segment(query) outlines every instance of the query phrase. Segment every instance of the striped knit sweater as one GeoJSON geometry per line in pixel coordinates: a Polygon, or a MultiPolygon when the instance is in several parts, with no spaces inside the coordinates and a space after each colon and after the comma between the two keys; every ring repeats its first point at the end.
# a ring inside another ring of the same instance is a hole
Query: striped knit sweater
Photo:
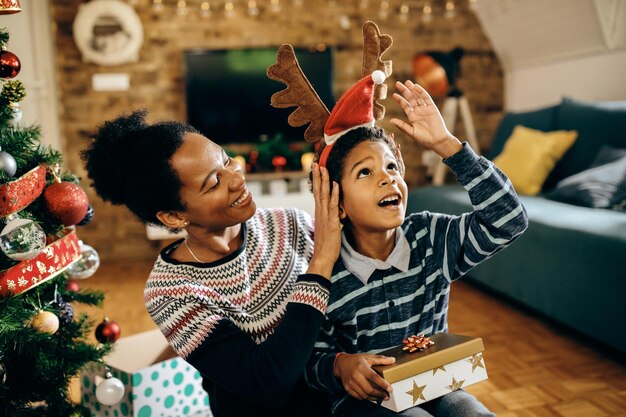
{"type": "Polygon", "coordinates": [[[262,414],[266,407],[269,416],[293,415],[294,402],[306,401],[308,389],[300,378],[318,333],[327,303],[330,284],[326,278],[305,273],[313,251],[312,223],[309,214],[293,209],[259,209],[253,217],[243,225],[243,244],[238,250],[217,262],[209,263],[184,263],[174,260],[170,255],[183,240],[177,241],[163,250],[155,263],[144,290],[144,296],[147,310],[174,350],[201,373],[210,398],[210,405],[215,417],[262,414]]]}
{"type": "Polygon", "coordinates": [[[526,213],[507,177],[494,165],[484,158],[478,156],[466,144],[462,150],[445,161],[468,192],[474,208],[473,212],[457,216],[423,212],[408,216],[401,227],[411,249],[408,272],[402,272],[395,268],[374,271],[365,285],[347,269],[340,258],[333,269],[330,299],[319,337],[304,377],[311,386],[330,394],[334,412],[348,397],[339,380],[333,374],[335,352],[360,353],[375,353],[399,345],[404,338],[413,334],[433,334],[447,331],[447,317],[450,283],[468,272],[471,268],[503,249],[522,233],[527,226],[526,213]]]}

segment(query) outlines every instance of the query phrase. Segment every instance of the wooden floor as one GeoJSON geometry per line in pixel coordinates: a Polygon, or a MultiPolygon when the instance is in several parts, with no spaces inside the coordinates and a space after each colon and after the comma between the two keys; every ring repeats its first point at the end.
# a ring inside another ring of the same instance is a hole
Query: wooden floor
{"type": "MultiPolygon", "coordinates": [[[[546,322],[522,309],[511,306],[460,280],[452,286],[449,320],[449,332],[482,336],[486,349],[484,355],[490,379],[467,388],[500,417],[587,417],[626,416],[626,368],[618,357],[619,363],[593,342],[546,322]]],[[[80,282],[82,288],[97,288],[106,292],[104,309],[89,309],[93,320],[99,322],[105,315],[121,324],[123,336],[155,328],[143,305],[143,285],[151,267],[151,262],[128,262],[104,263],[93,277],[80,282]]]]}

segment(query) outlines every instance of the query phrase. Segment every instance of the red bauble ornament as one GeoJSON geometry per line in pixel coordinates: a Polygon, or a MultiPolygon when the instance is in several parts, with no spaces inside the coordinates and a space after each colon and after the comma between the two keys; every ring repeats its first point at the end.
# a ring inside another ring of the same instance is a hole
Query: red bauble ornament
{"type": "Polygon", "coordinates": [[[63,224],[67,226],[74,225],[82,221],[87,213],[89,206],[87,195],[81,187],[75,184],[68,182],[59,182],[51,185],[45,189],[43,195],[48,211],[58,220],[63,224]]]}
{"type": "Polygon", "coordinates": [[[5,78],[12,78],[18,75],[21,68],[21,64],[19,59],[16,55],[11,52],[4,50],[0,51],[0,77],[5,78]]]}
{"type": "Polygon", "coordinates": [[[98,341],[102,343],[114,343],[120,337],[121,333],[121,329],[119,325],[114,321],[109,320],[106,316],[101,324],[100,322],[95,331],[95,336],[98,341]]]}
{"type": "Polygon", "coordinates": [[[80,290],[80,286],[77,281],[73,280],[68,280],[66,283],[66,287],[65,285],[66,290],[73,292],[77,292],[80,290]]]}

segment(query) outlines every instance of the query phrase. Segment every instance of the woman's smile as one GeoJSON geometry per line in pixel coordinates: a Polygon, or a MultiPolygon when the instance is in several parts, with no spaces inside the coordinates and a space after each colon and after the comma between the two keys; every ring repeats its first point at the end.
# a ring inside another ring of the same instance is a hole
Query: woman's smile
{"type": "Polygon", "coordinates": [[[230,207],[234,208],[239,207],[244,207],[248,206],[251,202],[252,200],[252,196],[248,189],[244,186],[243,192],[240,197],[231,204],[230,207]]]}

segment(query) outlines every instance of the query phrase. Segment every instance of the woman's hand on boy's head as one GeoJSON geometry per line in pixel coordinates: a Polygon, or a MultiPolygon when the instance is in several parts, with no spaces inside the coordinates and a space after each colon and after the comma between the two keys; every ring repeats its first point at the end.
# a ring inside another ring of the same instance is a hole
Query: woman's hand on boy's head
{"type": "Polygon", "coordinates": [[[372,369],[372,365],[390,365],[395,362],[395,358],[371,354],[343,354],[337,357],[335,367],[337,376],[341,379],[343,387],[349,395],[357,399],[364,400],[376,401],[389,398],[389,394],[392,390],[391,385],[372,369]]]}
{"type": "Polygon", "coordinates": [[[339,217],[339,185],[333,181],[332,186],[332,191],[327,169],[319,166],[318,164],[313,164],[312,168],[313,176],[313,191],[315,203],[315,212],[314,253],[309,265],[308,272],[318,274],[330,278],[334,264],[339,256],[341,244],[341,225],[339,217]]]}
{"type": "Polygon", "coordinates": [[[407,116],[408,122],[395,118],[389,121],[405,133],[427,148],[435,151],[441,156],[445,158],[451,155],[450,153],[451,149],[460,150],[461,144],[448,130],[438,109],[430,96],[423,87],[408,80],[404,84],[400,82],[396,82],[396,87],[400,93],[393,93],[393,98],[402,108],[407,116]]]}

